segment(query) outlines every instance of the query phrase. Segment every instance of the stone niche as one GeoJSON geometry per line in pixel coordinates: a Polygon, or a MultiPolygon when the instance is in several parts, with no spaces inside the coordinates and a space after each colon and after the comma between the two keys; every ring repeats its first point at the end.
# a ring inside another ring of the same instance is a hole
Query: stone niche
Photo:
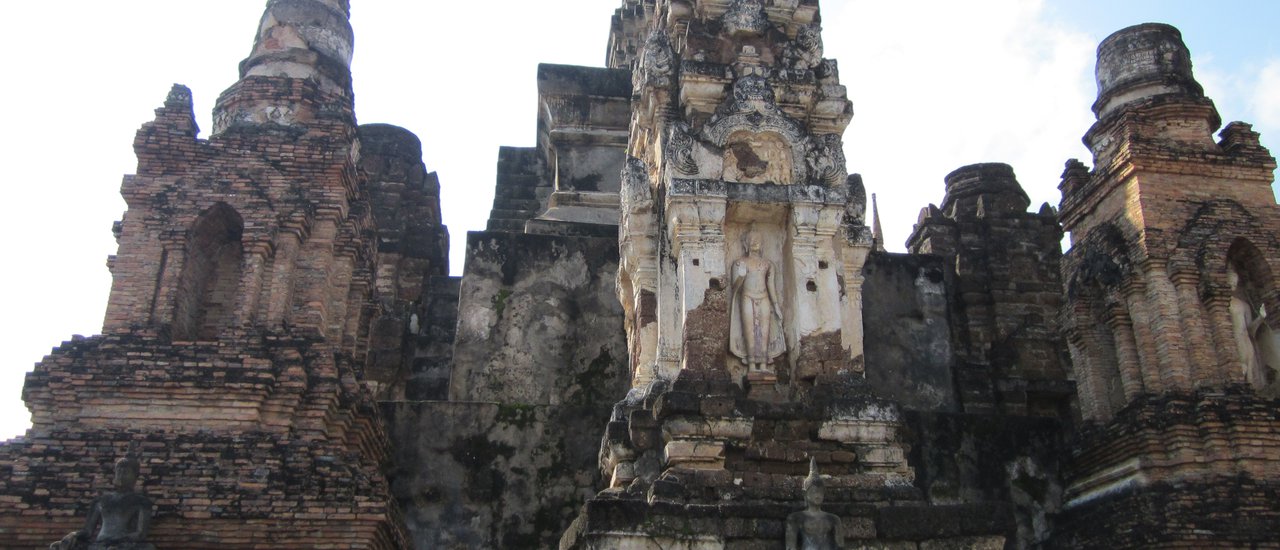
{"type": "Polygon", "coordinates": [[[792,158],[790,147],[782,136],[771,132],[754,132],[743,130],[734,133],[730,136],[723,150],[723,179],[728,182],[749,183],[771,183],[787,185],[792,183],[792,158]]]}
{"type": "MultiPolygon", "coordinates": [[[[757,363],[754,370],[780,382],[797,379],[810,379],[828,370],[850,369],[850,361],[862,351],[849,349],[841,339],[851,292],[844,285],[846,255],[837,231],[846,196],[843,190],[819,186],[677,181],[670,191],[667,214],[672,223],[673,240],[679,245],[674,260],[680,267],[665,274],[673,284],[662,286],[660,302],[683,305],[684,318],[659,317],[660,322],[682,321],[666,333],[683,335],[678,355],[684,368],[724,368],[738,381],[745,380],[751,367],[740,351],[731,353],[735,322],[734,265],[747,256],[745,238],[749,233],[759,237],[759,258],[768,262],[773,293],[767,306],[771,310],[776,300],[782,321],[767,332],[784,336],[785,348],[780,354],[775,346],[769,346],[767,368],[757,363]]],[[[665,339],[667,345],[678,343],[665,339]]]]}
{"type": "MultiPolygon", "coordinates": [[[[732,205],[728,208],[724,227],[725,239],[724,253],[726,273],[722,280],[712,279],[711,288],[724,288],[727,292],[726,304],[729,309],[727,317],[730,323],[737,319],[733,312],[737,304],[734,294],[734,264],[748,255],[745,239],[749,235],[756,235],[761,241],[760,255],[771,264],[773,271],[771,281],[783,308],[794,301],[788,296],[786,281],[790,246],[785,229],[786,205],[755,204],[751,205],[732,205]]],[[[725,367],[735,380],[741,381],[747,377],[749,370],[744,361],[731,353],[726,355],[725,367]]],[[[785,357],[780,357],[773,362],[770,370],[777,372],[786,362],[785,357]]],[[[783,319],[779,326],[785,339],[788,313],[784,310],[783,319]]],[[[729,334],[735,329],[730,325],[729,334]]]]}

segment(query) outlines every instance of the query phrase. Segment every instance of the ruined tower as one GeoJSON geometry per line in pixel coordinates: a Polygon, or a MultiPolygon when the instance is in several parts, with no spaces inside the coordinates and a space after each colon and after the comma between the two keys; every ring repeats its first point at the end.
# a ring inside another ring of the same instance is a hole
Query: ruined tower
{"type": "Polygon", "coordinates": [[[1063,547],[1130,546],[1139,543],[1192,544],[1198,547],[1237,547],[1275,539],[1276,511],[1278,422],[1275,412],[1277,357],[1272,318],[1280,305],[1278,273],[1280,217],[1271,186],[1276,162],[1247,123],[1232,122],[1213,138],[1222,121],[1193,75],[1190,56],[1178,30],[1165,25],[1145,24],[1121,30],[1104,41],[1098,49],[1096,122],[1083,139],[1094,155],[1092,171],[1073,159],[1063,175],[1061,219],[1073,245],[1063,262],[1067,304],[1063,320],[1080,389],[1080,408],[1085,421],[1067,476],[1066,525],[1054,539],[1063,547]],[[1239,502],[1256,502],[1263,506],[1241,514],[1239,502]]]}
{"type": "Polygon", "coordinates": [[[120,251],[108,261],[114,281],[102,335],[65,342],[31,372],[23,394],[35,424],[25,437],[0,445],[0,548],[75,547],[93,533],[63,536],[112,504],[93,496],[113,494],[124,524],[155,513],[147,540],[130,548],[586,549],[939,548],[1267,547],[1279,539],[1278,401],[1280,214],[1270,186],[1277,163],[1246,124],[1221,122],[1191,72],[1190,55],[1172,27],[1145,24],[1118,32],[1099,47],[1097,122],[1086,136],[1095,167],[1067,163],[1061,209],[1032,205],[1008,164],[973,164],[945,176],[943,200],[922,210],[904,255],[885,251],[878,215],[868,228],[863,178],[848,173],[841,136],[854,115],[835,61],[824,57],[818,0],[624,0],[614,15],[604,68],[540,65],[535,145],[498,150],[496,192],[486,231],[468,233],[463,276],[447,276],[448,231],[440,224],[439,179],[422,164],[422,142],[403,127],[355,124],[350,67],[353,40],[347,0],[270,0],[240,79],[218,99],[212,136],[199,139],[189,90],[178,85],[135,139],[139,168],[121,186],[129,209],[116,228],[120,251]],[[115,461],[115,492],[103,492],[115,461]],[[1074,246],[1061,255],[1064,228],[1074,246]]]}
{"type": "Polygon", "coordinates": [[[825,480],[825,505],[851,540],[996,544],[1004,542],[1004,510],[977,499],[964,504],[930,503],[916,485],[900,408],[867,384],[863,334],[863,269],[872,245],[861,178],[847,173],[841,135],[853,116],[835,61],[823,58],[821,19],[817,1],[627,1],[616,17],[608,54],[611,66],[632,67],[632,118],[622,185],[618,293],[624,305],[633,389],[613,410],[600,454],[600,468],[610,487],[589,501],[560,548],[770,548],[782,541],[789,513],[806,500],[808,489],[825,480]],[[944,517],[965,518],[963,528],[942,527],[944,517]]]}
{"type": "Polygon", "coordinates": [[[102,335],[64,344],[30,373],[23,393],[34,420],[29,436],[2,448],[8,470],[0,482],[0,494],[26,499],[0,512],[0,525],[18,547],[44,547],[78,526],[108,466],[131,445],[136,446],[143,488],[156,502],[158,516],[148,541],[161,548],[292,547],[402,548],[407,540],[381,470],[390,445],[362,375],[371,321],[381,313],[374,281],[379,262],[367,176],[360,166],[360,132],[355,123],[349,66],[353,44],[347,0],[273,0],[267,4],[250,57],[241,64],[241,78],[218,99],[211,138],[198,140],[190,90],[177,85],[134,141],[139,167],[121,186],[129,210],[116,228],[120,251],[109,260],[113,283],[102,335]]]}
{"type": "Polygon", "coordinates": [[[931,205],[923,209],[907,244],[911,253],[941,256],[956,280],[957,361],[953,376],[962,410],[969,412],[1000,412],[1017,415],[1073,417],[1075,386],[1070,380],[1070,362],[1057,323],[1062,300],[1060,266],[1062,233],[1055,211],[1046,203],[1035,212],[1027,212],[1030,202],[1009,165],[990,163],[961,167],[945,177],[946,193],[940,207],[931,205]]]}

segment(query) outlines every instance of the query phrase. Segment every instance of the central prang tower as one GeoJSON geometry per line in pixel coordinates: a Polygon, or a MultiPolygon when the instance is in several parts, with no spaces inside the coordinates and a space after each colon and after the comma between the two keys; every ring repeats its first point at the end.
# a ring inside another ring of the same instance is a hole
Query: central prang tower
{"type": "MultiPolygon", "coordinates": [[[[875,397],[866,381],[862,321],[863,267],[872,248],[871,230],[865,225],[865,193],[859,175],[848,175],[841,136],[853,116],[834,60],[824,59],[817,0],[646,0],[626,2],[615,17],[608,55],[610,67],[632,69],[633,96],[628,159],[622,174],[618,291],[624,305],[633,390],[614,410],[602,445],[600,467],[611,486],[586,504],[583,514],[561,541],[562,548],[758,548],[799,536],[787,527],[831,524],[854,540],[941,540],[921,513],[975,518],[967,533],[997,546],[1004,540],[993,510],[968,505],[963,515],[947,506],[911,507],[924,502],[902,442],[900,413],[895,402],[875,397]],[[820,501],[825,486],[827,511],[799,512],[805,501],[820,501]],[[792,514],[813,514],[809,522],[787,519],[792,514]]],[[[806,535],[836,541],[835,531],[806,535]]]]}
{"type": "Polygon", "coordinates": [[[628,329],[636,387],[658,379],[673,380],[682,370],[720,374],[742,388],[784,399],[797,389],[812,387],[818,376],[862,372],[860,273],[871,243],[862,219],[866,199],[858,177],[848,178],[840,137],[853,115],[834,61],[823,59],[819,12],[815,1],[651,2],[621,18],[611,39],[611,64],[633,63],[634,96],[628,161],[623,178],[620,292],[628,310],[628,329]]]}

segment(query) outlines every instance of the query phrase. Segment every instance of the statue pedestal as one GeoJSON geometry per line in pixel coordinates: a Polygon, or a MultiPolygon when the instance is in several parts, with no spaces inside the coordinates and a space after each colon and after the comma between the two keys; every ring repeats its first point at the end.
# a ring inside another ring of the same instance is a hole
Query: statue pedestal
{"type": "Polygon", "coordinates": [[[764,371],[752,371],[747,374],[746,379],[748,395],[749,399],[768,402],[777,402],[785,400],[786,396],[784,391],[778,385],[778,378],[775,373],[764,371]]]}

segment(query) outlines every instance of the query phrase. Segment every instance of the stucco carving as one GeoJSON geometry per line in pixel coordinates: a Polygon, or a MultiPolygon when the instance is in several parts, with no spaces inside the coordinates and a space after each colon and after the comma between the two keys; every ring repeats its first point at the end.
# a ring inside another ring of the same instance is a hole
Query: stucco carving
{"type": "Polygon", "coordinates": [[[819,182],[834,186],[843,182],[847,176],[846,159],[843,150],[842,140],[838,134],[825,134],[814,138],[813,145],[806,158],[813,178],[819,182]]]}
{"type": "Polygon", "coordinates": [[[621,184],[622,188],[621,199],[624,212],[639,212],[651,209],[653,204],[653,197],[649,182],[648,168],[643,160],[633,157],[628,157],[621,176],[621,184]]]}
{"type": "Polygon", "coordinates": [[[666,87],[670,85],[675,64],[675,56],[669,37],[665,31],[659,29],[653,31],[646,39],[644,53],[641,59],[639,70],[635,73],[633,85],[637,89],[642,86],[666,87]]]}
{"type": "Polygon", "coordinates": [[[762,252],[763,240],[754,229],[743,235],[744,256],[733,263],[731,273],[732,297],[731,310],[730,351],[744,362],[753,371],[764,371],[772,361],[786,352],[786,345],[783,333],[781,304],[776,286],[776,266],[772,261],[764,257],[762,252]]]}
{"type": "Polygon", "coordinates": [[[692,176],[699,174],[699,168],[694,153],[695,139],[686,123],[676,122],[671,127],[668,134],[667,149],[667,154],[676,172],[681,175],[692,176]]]}
{"type": "Polygon", "coordinates": [[[748,74],[735,81],[732,93],[703,131],[708,142],[725,150],[726,180],[755,183],[768,182],[780,184],[802,183],[808,181],[809,169],[805,161],[809,147],[809,138],[803,125],[787,116],[777,107],[773,89],[766,77],[748,74]],[[790,174],[751,177],[753,156],[770,163],[770,168],[763,168],[762,172],[775,172],[779,166],[787,167],[790,174]],[[730,166],[743,160],[744,155],[749,162],[740,169],[731,169],[730,166]],[[745,150],[741,144],[749,145],[750,151],[745,150]]]}
{"type": "Polygon", "coordinates": [[[820,25],[815,23],[799,27],[795,38],[784,50],[784,64],[792,71],[798,74],[816,68],[822,63],[824,50],[820,25]]]}
{"type": "Polygon", "coordinates": [[[734,0],[724,16],[724,29],[732,36],[742,36],[759,35],[767,30],[769,23],[762,0],[734,0]]]}

